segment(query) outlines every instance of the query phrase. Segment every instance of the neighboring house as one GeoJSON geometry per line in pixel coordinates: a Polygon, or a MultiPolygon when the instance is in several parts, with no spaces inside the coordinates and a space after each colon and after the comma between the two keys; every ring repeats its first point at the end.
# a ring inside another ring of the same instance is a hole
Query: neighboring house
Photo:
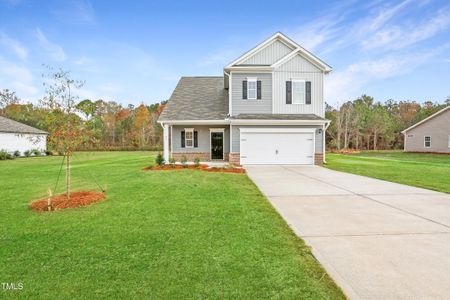
{"type": "Polygon", "coordinates": [[[40,151],[45,151],[47,148],[47,137],[48,133],[46,132],[13,120],[0,116],[0,150],[5,150],[8,152],[12,153],[19,150],[21,155],[28,150],[37,149],[40,151]]]}
{"type": "Polygon", "coordinates": [[[408,152],[429,152],[450,153],[450,106],[448,106],[429,117],[402,131],[404,135],[404,150],[408,152]]]}
{"type": "Polygon", "coordinates": [[[179,160],[184,156],[189,160],[222,160],[237,164],[322,164],[325,158],[325,131],[330,123],[325,118],[325,106],[323,93],[324,75],[331,71],[331,67],[290,39],[281,33],[277,33],[225,67],[223,77],[182,77],[158,120],[164,129],[164,157],[166,161],[171,157],[179,160]]]}

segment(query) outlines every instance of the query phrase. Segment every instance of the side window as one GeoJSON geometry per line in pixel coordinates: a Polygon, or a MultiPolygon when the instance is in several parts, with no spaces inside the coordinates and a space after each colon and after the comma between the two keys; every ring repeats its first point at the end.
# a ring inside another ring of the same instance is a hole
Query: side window
{"type": "Polygon", "coordinates": [[[247,81],[247,93],[248,99],[257,99],[257,78],[248,78],[247,81]]]}
{"type": "Polygon", "coordinates": [[[185,144],[186,148],[193,148],[194,146],[194,133],[193,128],[185,128],[185,144]]]}
{"type": "Polygon", "coordinates": [[[431,146],[431,137],[429,136],[425,136],[424,139],[424,147],[426,148],[430,148],[431,146]]]}

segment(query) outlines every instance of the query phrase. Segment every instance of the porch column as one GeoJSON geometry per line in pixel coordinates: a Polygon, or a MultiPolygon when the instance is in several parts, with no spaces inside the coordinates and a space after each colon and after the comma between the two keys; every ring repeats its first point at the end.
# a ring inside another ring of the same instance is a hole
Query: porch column
{"type": "Polygon", "coordinates": [[[169,162],[169,125],[167,124],[163,124],[163,133],[164,139],[163,139],[164,159],[166,163],[169,162]]]}

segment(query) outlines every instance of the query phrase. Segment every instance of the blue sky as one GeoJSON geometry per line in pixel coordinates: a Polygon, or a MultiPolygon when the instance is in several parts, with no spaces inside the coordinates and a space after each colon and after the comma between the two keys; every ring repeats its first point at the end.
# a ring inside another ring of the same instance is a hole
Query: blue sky
{"type": "Polygon", "coordinates": [[[333,72],[327,77],[325,87],[326,101],[333,105],[366,93],[381,101],[388,99],[443,102],[450,93],[450,4],[449,0],[359,1],[225,1],[106,1],[70,0],[64,1],[0,0],[0,89],[9,88],[25,100],[34,102],[43,95],[42,80],[43,64],[70,70],[75,78],[86,80],[86,85],[80,93],[81,98],[113,100],[125,104],[151,103],[168,99],[180,76],[199,75],[222,75],[223,66],[277,31],[281,31],[317,55],[333,67],[333,72]]]}

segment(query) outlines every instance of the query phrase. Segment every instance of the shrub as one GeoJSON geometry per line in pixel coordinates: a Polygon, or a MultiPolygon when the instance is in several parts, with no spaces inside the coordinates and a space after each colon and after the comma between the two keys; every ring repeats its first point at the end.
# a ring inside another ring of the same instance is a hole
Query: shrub
{"type": "Polygon", "coordinates": [[[198,168],[200,165],[200,160],[197,156],[194,160],[194,166],[198,168]]]}
{"type": "Polygon", "coordinates": [[[5,160],[9,159],[7,157],[8,154],[7,151],[3,150],[0,150],[0,160],[5,160]]]}
{"type": "Polygon", "coordinates": [[[40,156],[41,154],[40,150],[36,149],[32,149],[31,152],[34,156],[40,156]]]}
{"type": "Polygon", "coordinates": [[[175,168],[176,164],[176,160],[172,157],[169,159],[170,166],[173,168],[175,168]]]}
{"type": "Polygon", "coordinates": [[[45,150],[45,155],[48,156],[52,156],[53,154],[53,152],[49,150],[45,150]]]}
{"type": "Polygon", "coordinates": [[[159,166],[161,166],[165,164],[165,161],[163,155],[160,153],[158,153],[157,157],[155,159],[155,163],[159,166]]]}
{"type": "Polygon", "coordinates": [[[24,154],[26,157],[30,157],[31,155],[31,151],[30,150],[26,150],[25,152],[24,150],[24,154]]]}
{"type": "Polygon", "coordinates": [[[13,153],[14,157],[20,157],[21,154],[19,150],[15,150],[17,151],[13,151],[15,152],[13,153]]]}
{"type": "Polygon", "coordinates": [[[15,158],[14,156],[9,153],[5,150],[0,150],[0,160],[10,160],[15,158]]]}
{"type": "Polygon", "coordinates": [[[183,155],[181,161],[181,163],[184,169],[185,168],[187,167],[187,159],[185,155],[183,155]]]}

